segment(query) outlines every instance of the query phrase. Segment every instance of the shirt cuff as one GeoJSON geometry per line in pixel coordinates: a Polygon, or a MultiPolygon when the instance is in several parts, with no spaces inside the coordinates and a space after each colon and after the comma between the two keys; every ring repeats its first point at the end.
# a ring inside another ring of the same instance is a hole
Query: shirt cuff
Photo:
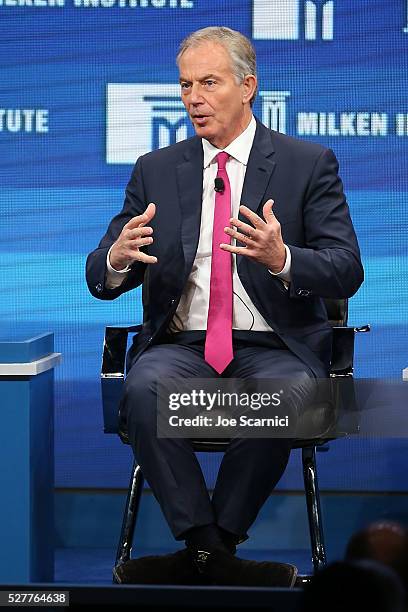
{"type": "Polygon", "coordinates": [[[269,272],[274,276],[276,276],[282,280],[285,284],[286,287],[291,280],[291,253],[289,248],[285,243],[286,259],[284,266],[281,271],[277,273],[273,273],[272,271],[268,269],[269,272]]]}
{"type": "Polygon", "coordinates": [[[106,279],[105,284],[108,289],[114,289],[118,287],[123,283],[127,276],[127,273],[132,269],[128,266],[121,270],[117,270],[113,268],[110,262],[110,253],[113,246],[112,244],[107,254],[106,263],[107,268],[106,279]]]}

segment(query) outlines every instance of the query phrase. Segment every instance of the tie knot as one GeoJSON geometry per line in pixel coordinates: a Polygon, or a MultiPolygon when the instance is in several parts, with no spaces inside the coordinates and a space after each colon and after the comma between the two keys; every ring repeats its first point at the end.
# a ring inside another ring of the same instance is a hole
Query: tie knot
{"type": "Polygon", "coordinates": [[[224,170],[226,166],[226,163],[230,156],[229,155],[229,154],[224,151],[222,152],[220,152],[216,157],[219,171],[220,170],[224,170]]]}

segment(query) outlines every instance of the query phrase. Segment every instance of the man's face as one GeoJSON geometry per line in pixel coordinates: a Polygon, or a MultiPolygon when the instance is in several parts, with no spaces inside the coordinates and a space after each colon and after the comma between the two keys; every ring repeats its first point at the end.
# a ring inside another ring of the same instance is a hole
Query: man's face
{"type": "Polygon", "coordinates": [[[246,129],[251,117],[249,99],[251,98],[256,81],[255,77],[246,77],[243,83],[238,84],[232,70],[231,61],[228,53],[222,45],[209,41],[190,48],[184,52],[179,61],[181,92],[182,100],[193,123],[197,135],[208,140],[215,146],[219,148],[224,148],[246,129]]]}

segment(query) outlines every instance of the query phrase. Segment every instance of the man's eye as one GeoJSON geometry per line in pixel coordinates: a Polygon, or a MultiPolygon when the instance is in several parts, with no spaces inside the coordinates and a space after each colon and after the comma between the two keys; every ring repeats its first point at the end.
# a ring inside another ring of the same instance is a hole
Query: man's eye
{"type": "Polygon", "coordinates": [[[215,81],[211,80],[206,80],[205,83],[206,86],[210,87],[214,85],[215,85],[215,81]]]}
{"type": "Polygon", "coordinates": [[[191,86],[187,83],[180,83],[181,89],[184,90],[189,88],[191,86]]]}

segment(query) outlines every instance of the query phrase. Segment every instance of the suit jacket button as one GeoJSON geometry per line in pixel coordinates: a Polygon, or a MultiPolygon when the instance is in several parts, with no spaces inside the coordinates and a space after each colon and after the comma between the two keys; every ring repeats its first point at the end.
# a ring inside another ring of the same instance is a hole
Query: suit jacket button
{"type": "Polygon", "coordinates": [[[103,292],[102,291],[102,285],[103,284],[99,283],[95,286],[96,291],[99,293],[103,292]]]}

